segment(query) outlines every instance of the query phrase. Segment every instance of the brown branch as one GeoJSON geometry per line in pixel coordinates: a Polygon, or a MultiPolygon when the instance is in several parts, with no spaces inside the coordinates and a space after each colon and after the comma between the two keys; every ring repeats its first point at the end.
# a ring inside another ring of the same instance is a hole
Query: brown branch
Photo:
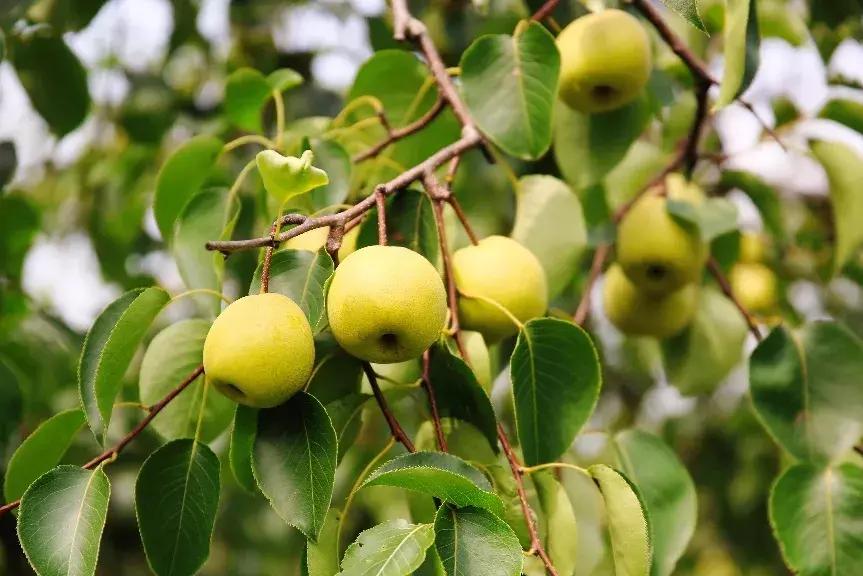
{"type": "Polygon", "coordinates": [[[699,145],[703,128],[708,116],[708,99],[710,84],[704,81],[696,81],[696,109],[694,118],[686,141],[683,147],[681,161],[688,176],[691,176],[696,164],[698,160],[698,145],[699,145]]]}
{"type": "Polygon", "coordinates": [[[422,375],[422,385],[426,392],[428,399],[438,446],[439,450],[443,452],[448,452],[448,445],[444,434],[440,417],[438,410],[435,391],[432,383],[429,377],[430,353],[427,349],[423,354],[422,359],[423,364],[422,375]]]}
{"type": "Polygon", "coordinates": [[[573,318],[573,322],[579,326],[583,326],[588,316],[590,308],[592,289],[602,271],[605,262],[611,250],[611,244],[601,244],[595,251],[590,270],[582,295],[573,318]]]}
{"type": "Polygon", "coordinates": [[[532,15],[531,19],[535,21],[542,21],[551,16],[552,13],[555,9],[559,3],[559,0],[548,0],[532,15]]]}
{"type": "Polygon", "coordinates": [[[387,401],[378,384],[377,380],[377,376],[369,362],[363,362],[363,369],[368,379],[374,395],[379,407],[385,418],[390,429],[392,436],[397,440],[410,452],[416,452],[415,448],[412,442],[399,423],[389,406],[387,401]]]}
{"type": "Polygon", "coordinates": [[[729,282],[715,258],[711,257],[708,261],[707,266],[709,271],[716,281],[723,293],[733,303],[745,320],[750,331],[754,336],[758,342],[762,341],[763,337],[752,315],[742,304],[737,298],[729,282]]]}
{"type": "MultiPolygon", "coordinates": [[[[161,411],[196,379],[204,373],[204,366],[199,364],[177,387],[172,390],[161,400],[147,409],[147,416],[139,422],[137,426],[124,436],[116,445],[97,456],[82,466],[86,469],[92,469],[105,461],[113,459],[123,451],[136,437],[140,435],[143,431],[161,411]]],[[[0,507],[0,518],[6,513],[19,507],[20,499],[0,507]]]]}
{"type": "MultiPolygon", "coordinates": [[[[389,121],[383,120],[382,123],[387,130],[387,137],[370,148],[353,156],[351,161],[356,164],[377,156],[390,145],[397,141],[413,134],[421,130],[427,126],[444,110],[446,102],[443,97],[439,95],[432,107],[421,117],[415,121],[403,127],[395,129],[390,128],[389,121]]],[[[386,119],[385,115],[380,114],[379,117],[386,119]]]]}
{"type": "Polygon", "coordinates": [[[339,266],[339,258],[338,253],[341,247],[346,227],[342,225],[334,225],[330,227],[325,246],[328,254],[329,254],[335,266],[339,266]]]}
{"type": "Polygon", "coordinates": [[[528,501],[524,486],[522,468],[513,450],[508,438],[502,425],[498,423],[498,436],[515,480],[519,499],[523,514],[525,518],[531,541],[531,547],[539,556],[545,565],[546,571],[549,576],[559,576],[543,546],[539,535],[535,520],[528,501]]]}

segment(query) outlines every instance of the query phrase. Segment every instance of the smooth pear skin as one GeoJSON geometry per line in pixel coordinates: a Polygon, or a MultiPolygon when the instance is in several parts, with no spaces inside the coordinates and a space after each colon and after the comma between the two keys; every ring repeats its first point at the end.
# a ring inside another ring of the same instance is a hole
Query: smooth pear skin
{"type": "MultiPolygon", "coordinates": [[[[616,248],[617,261],[631,281],[641,289],[655,296],[661,296],[677,290],[688,284],[699,280],[708,255],[708,249],[695,228],[686,227],[675,220],[667,211],[666,199],[648,192],[634,204],[622,219],[618,228],[616,248]]],[[[669,197],[673,199],[691,201],[693,191],[684,187],[686,196],[668,186],[669,197]]]]}
{"type": "Polygon", "coordinates": [[[341,347],[358,358],[377,363],[394,363],[416,358],[441,336],[447,313],[446,292],[440,275],[431,263],[419,254],[406,248],[394,246],[368,246],[348,255],[336,270],[330,288],[327,303],[328,318],[332,333],[341,347]]]}
{"type": "Polygon", "coordinates": [[[733,292],[744,308],[753,312],[762,313],[774,311],[778,303],[778,295],[777,278],[774,272],[764,264],[752,262],[745,263],[741,262],[734,265],[729,274],[729,280],[733,292]]]}
{"type": "Polygon", "coordinates": [[[649,36],[637,18],[621,10],[609,9],[576,19],[562,30],[556,39],[561,58],[559,94],[564,103],[575,110],[588,114],[604,112],[620,108],[636,99],[646,84],[651,74],[652,60],[649,36]]]}
{"type": "Polygon", "coordinates": [[[653,296],[637,288],[627,277],[619,265],[612,265],[606,273],[603,288],[603,303],[605,312],[610,321],[623,333],[632,336],[648,336],[661,339],[668,338],[680,332],[689,325],[695,314],[698,298],[698,287],[692,283],[680,289],[663,296],[653,296]]]}
{"type": "Polygon", "coordinates": [[[285,248],[297,250],[304,250],[316,252],[326,244],[327,239],[329,232],[329,227],[322,227],[313,229],[289,239],[284,245],[285,248]]]}
{"type": "Polygon", "coordinates": [[[536,256],[525,247],[513,239],[501,236],[490,236],[473,245],[457,250],[453,255],[453,267],[455,283],[460,294],[459,303],[459,318],[462,329],[480,332],[489,344],[516,333],[518,328],[506,314],[493,304],[482,299],[492,300],[507,310],[522,323],[544,314],[547,308],[547,283],[544,271],[536,256]]]}
{"type": "Polygon", "coordinates": [[[276,292],[242,297],[225,308],[212,325],[206,338],[203,351],[203,359],[206,378],[220,392],[236,402],[258,408],[267,408],[281,404],[303,388],[311,375],[314,362],[314,341],[309,323],[300,307],[289,298],[276,292]]]}

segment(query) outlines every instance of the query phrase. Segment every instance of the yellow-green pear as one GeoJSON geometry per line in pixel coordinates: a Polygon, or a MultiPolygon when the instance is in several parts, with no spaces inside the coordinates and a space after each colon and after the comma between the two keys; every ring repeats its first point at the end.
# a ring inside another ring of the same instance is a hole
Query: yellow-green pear
{"type": "Polygon", "coordinates": [[[284,247],[296,250],[305,250],[315,252],[325,245],[329,232],[329,227],[322,227],[313,229],[292,238],[285,242],[284,247]]]}
{"type": "Polygon", "coordinates": [[[646,84],[651,74],[652,60],[649,36],[639,20],[622,10],[609,9],[578,18],[562,30],[556,40],[561,55],[559,94],[564,103],[575,110],[589,114],[608,111],[622,107],[636,99],[646,84]]]}
{"type": "Polygon", "coordinates": [[[416,384],[420,379],[422,375],[422,368],[421,363],[418,358],[413,358],[402,362],[383,364],[373,363],[372,366],[375,372],[379,376],[378,380],[381,385],[387,384],[396,385],[409,385],[416,384]]]}
{"type": "Polygon", "coordinates": [[[464,330],[460,333],[467,357],[466,361],[474,373],[480,385],[490,396],[493,382],[492,375],[491,360],[488,348],[481,333],[473,331],[464,330]]]}
{"type": "Polygon", "coordinates": [[[739,261],[745,263],[756,263],[764,261],[766,256],[767,248],[765,239],[761,235],[750,232],[742,232],[740,236],[739,253],[739,261]]]}
{"type": "MultiPolygon", "coordinates": [[[[667,294],[699,279],[708,255],[707,245],[703,242],[697,229],[679,223],[667,212],[667,199],[649,192],[635,202],[620,222],[617,233],[616,253],[617,261],[631,281],[641,289],[656,296],[667,294]]],[[[696,193],[688,187],[677,188],[672,184],[668,188],[669,198],[690,201],[697,198],[696,193]]]]}
{"type": "Polygon", "coordinates": [[[525,247],[513,239],[501,236],[490,236],[473,245],[457,250],[453,255],[454,280],[461,296],[459,300],[459,320],[464,329],[480,332],[488,343],[492,343],[517,332],[517,326],[501,308],[505,309],[521,323],[544,314],[547,308],[547,284],[544,271],[536,256],[525,247]]]}
{"type": "Polygon", "coordinates": [[[446,292],[440,275],[433,265],[421,255],[404,247],[375,245],[363,248],[349,255],[336,270],[331,283],[327,301],[328,318],[332,333],[339,345],[351,354],[361,359],[377,363],[397,363],[417,357],[440,337],[447,315],[446,292]]]}
{"type": "Polygon", "coordinates": [[[360,229],[359,225],[346,232],[343,236],[341,245],[338,252],[338,257],[341,262],[349,255],[356,251],[360,229]]]}
{"type": "Polygon", "coordinates": [[[682,331],[692,320],[696,310],[698,297],[698,286],[689,284],[678,290],[662,296],[655,296],[641,290],[632,283],[620,267],[615,264],[610,267],[606,273],[603,288],[603,303],[605,312],[610,321],[623,333],[633,336],[649,336],[662,339],[670,337],[682,331]]]}
{"type": "Polygon", "coordinates": [[[290,298],[275,292],[241,297],[222,311],[209,330],[203,349],[203,362],[207,380],[219,391],[236,402],[258,408],[272,407],[281,404],[304,387],[312,372],[315,352],[312,331],[304,313],[290,298]]]}
{"type": "Polygon", "coordinates": [[[744,308],[750,311],[758,313],[765,313],[773,311],[778,303],[778,292],[776,275],[771,269],[763,264],[755,262],[742,262],[734,265],[729,274],[729,280],[734,294],[744,308]]]}

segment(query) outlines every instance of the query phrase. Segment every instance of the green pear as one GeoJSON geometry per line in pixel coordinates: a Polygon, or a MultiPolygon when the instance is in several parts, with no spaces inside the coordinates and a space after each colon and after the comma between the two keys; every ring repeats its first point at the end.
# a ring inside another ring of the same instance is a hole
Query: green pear
{"type": "Polygon", "coordinates": [[[341,262],[349,255],[357,250],[357,246],[360,229],[359,225],[346,232],[343,236],[341,245],[338,252],[338,257],[341,262]]]}
{"type": "Polygon", "coordinates": [[[258,408],[272,407],[281,404],[303,388],[311,375],[315,355],[312,331],[304,313],[290,298],[275,292],[243,297],[226,307],[211,326],[204,343],[203,360],[207,380],[219,391],[236,402],[258,408]]]}
{"type": "MultiPolygon", "coordinates": [[[[709,253],[706,245],[702,240],[697,229],[679,223],[667,212],[667,199],[649,192],[635,202],[620,222],[617,233],[616,254],[618,262],[632,282],[645,291],[657,296],[670,293],[698,280],[709,253]]],[[[690,201],[696,197],[694,191],[687,187],[677,189],[672,185],[668,185],[669,198],[690,201]]]]}
{"type": "Polygon", "coordinates": [[[404,247],[375,245],[363,248],[349,255],[336,270],[331,283],[327,301],[327,311],[331,330],[338,344],[351,354],[361,359],[377,363],[394,363],[416,358],[441,336],[447,314],[446,292],[441,277],[433,265],[421,255],[404,247]]]}
{"type": "Polygon", "coordinates": [[[610,267],[606,273],[603,288],[603,303],[605,312],[610,321],[623,333],[633,336],[649,336],[661,339],[670,337],[682,331],[692,320],[696,311],[698,296],[698,287],[692,283],[678,290],[661,296],[652,295],[639,289],[626,275],[620,266],[615,264],[610,267]]]}
{"type": "Polygon", "coordinates": [[[461,334],[462,340],[467,357],[466,361],[474,373],[480,386],[490,395],[493,383],[491,360],[488,348],[481,333],[473,331],[464,330],[461,334]]]}
{"type": "Polygon", "coordinates": [[[322,227],[313,229],[292,238],[285,242],[284,247],[290,249],[316,252],[326,244],[329,232],[329,227],[322,227]]]}
{"type": "Polygon", "coordinates": [[[610,111],[621,107],[636,99],[646,84],[651,74],[652,60],[649,36],[638,19],[623,11],[615,9],[609,9],[576,19],[561,31],[557,38],[557,45],[561,55],[559,94],[562,100],[573,109],[588,114],[610,111]]]}
{"type": "Polygon", "coordinates": [[[453,254],[453,270],[455,283],[460,294],[459,303],[459,317],[461,326],[465,329],[480,332],[489,344],[518,332],[516,324],[501,308],[505,309],[521,323],[544,314],[547,308],[547,285],[544,270],[535,255],[515,240],[501,236],[490,236],[473,245],[460,249],[453,254]]]}
{"type": "Polygon", "coordinates": [[[776,275],[770,268],[763,264],[755,262],[741,262],[734,265],[729,274],[729,279],[734,295],[745,309],[758,313],[766,313],[774,311],[778,303],[778,292],[776,275]]]}
{"type": "Polygon", "coordinates": [[[743,263],[756,263],[763,262],[766,256],[767,250],[766,242],[762,235],[750,232],[742,232],[740,236],[739,253],[739,261],[743,263]]]}

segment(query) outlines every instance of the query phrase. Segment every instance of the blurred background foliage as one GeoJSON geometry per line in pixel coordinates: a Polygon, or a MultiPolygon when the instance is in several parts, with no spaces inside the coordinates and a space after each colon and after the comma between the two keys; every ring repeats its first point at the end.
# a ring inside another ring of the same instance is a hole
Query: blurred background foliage
{"type": "MultiPolygon", "coordinates": [[[[180,276],[162,241],[150,209],[157,171],[167,155],[192,134],[236,136],[222,103],[227,75],[248,65],[266,74],[286,66],[300,72],[306,83],[286,94],[290,136],[308,134],[317,117],[335,118],[347,100],[368,93],[384,95],[410,81],[411,57],[398,77],[353,78],[375,50],[407,48],[394,43],[384,0],[275,1],[271,0],[45,0],[0,3],[0,340],[0,463],[42,419],[77,404],[75,369],[84,333],[101,308],[125,290],[157,283],[175,293],[183,290],[180,276]]],[[[863,259],[855,258],[836,279],[830,275],[834,222],[823,169],[801,149],[807,140],[829,134],[863,151],[863,4],[859,0],[760,0],[762,68],[746,96],[789,145],[783,152],[745,110],[735,105],[716,115],[697,177],[712,194],[725,195],[736,204],[743,229],[770,234],[768,262],[780,278],[783,316],[792,321],[833,315],[863,336],[863,259]]],[[[787,573],[767,521],[767,492],[781,467],[780,454],[748,409],[746,366],[741,364],[699,396],[685,396],[668,382],[676,376],[659,364],[656,343],[621,339],[597,312],[594,327],[604,352],[605,386],[599,409],[569,457],[583,463],[606,460],[611,446],[604,431],[635,425],[661,434],[678,453],[698,486],[698,531],[675,574],[764,576],[787,573]]],[[[628,199],[665,161],[688,128],[694,105],[684,66],[657,40],[657,69],[647,103],[607,126],[561,126],[554,151],[532,165],[510,159],[490,166],[479,152],[468,153],[453,188],[480,234],[509,233],[516,219],[515,178],[528,172],[559,175],[578,191],[589,224],[588,241],[593,244],[609,233],[604,223],[610,210],[628,199]],[[580,157],[567,139],[605,132],[598,158],[580,157]]],[[[282,523],[261,498],[243,492],[228,471],[211,555],[202,575],[297,574],[303,538],[282,523]]],[[[414,12],[427,24],[448,65],[456,66],[463,50],[480,34],[510,33],[517,22],[541,4],[538,0],[440,0],[412,3],[414,12]]],[[[158,445],[145,434],[111,470],[114,489],[98,574],[128,576],[148,573],[133,513],[133,482],[142,459],[158,445]]],[[[361,492],[347,542],[363,526],[407,515],[416,503],[396,489],[372,488],[361,492]]],[[[723,1],[705,0],[700,4],[710,39],[669,13],[669,23],[715,68],[720,66],[723,1]]],[[[337,496],[346,494],[355,475],[386,442],[388,433],[379,417],[368,417],[337,484],[337,496]]],[[[244,194],[235,237],[259,236],[271,218],[255,175],[244,194]]],[[[0,518],[0,571],[12,575],[30,574],[14,535],[14,517],[0,518]]],[[[257,262],[252,253],[228,260],[227,292],[242,294],[257,262]]],[[[573,310],[588,263],[580,260],[553,305],[560,310],[573,310]]],[[[409,165],[437,146],[408,139],[391,155],[391,161],[409,165]]],[[[425,416],[425,406],[407,394],[397,407],[400,418],[414,431],[425,416]]],[[[224,159],[210,184],[228,185],[253,152],[224,159]]],[[[365,195],[387,167],[377,162],[378,173],[353,175],[351,197],[365,195]]],[[[65,460],[83,462],[97,449],[89,435],[81,435],[65,460]]],[[[587,10],[574,0],[559,7],[554,17],[564,23],[587,10]]],[[[188,301],[159,320],[165,325],[193,312],[188,301]]],[[[137,362],[127,376],[126,400],[136,400],[137,362]]],[[[129,408],[112,425],[123,430],[139,416],[129,408]]],[[[498,409],[509,410],[505,384],[496,388],[498,409]]],[[[579,518],[589,518],[591,502],[575,501],[579,518]]],[[[442,138],[454,125],[444,117],[439,121],[442,138]]],[[[578,561],[591,574],[589,553],[578,561]]],[[[264,120],[271,126],[273,110],[265,109],[264,120]]],[[[225,450],[224,436],[213,447],[225,450]]]]}

